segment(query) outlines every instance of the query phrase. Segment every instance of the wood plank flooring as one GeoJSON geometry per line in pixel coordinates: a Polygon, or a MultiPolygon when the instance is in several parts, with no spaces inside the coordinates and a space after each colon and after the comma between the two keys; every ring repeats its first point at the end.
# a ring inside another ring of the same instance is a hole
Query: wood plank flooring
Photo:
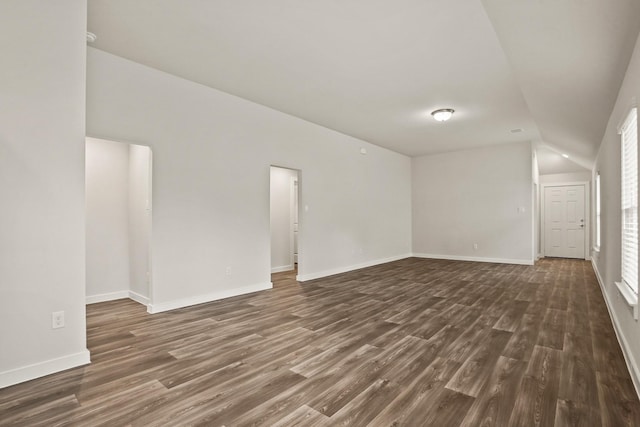
{"type": "Polygon", "coordinates": [[[543,259],[533,267],[412,258],[300,284],[288,272],[274,275],[275,289],[155,315],[147,314],[144,307],[126,299],[87,306],[88,343],[93,364],[0,390],[0,425],[30,426],[257,426],[596,426],[640,426],[640,404],[632,384],[591,265],[581,260],[543,259]]]}

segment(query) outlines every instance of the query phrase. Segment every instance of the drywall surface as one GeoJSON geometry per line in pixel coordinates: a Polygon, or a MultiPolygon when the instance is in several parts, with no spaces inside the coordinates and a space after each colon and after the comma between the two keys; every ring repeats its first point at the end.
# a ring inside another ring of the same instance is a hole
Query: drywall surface
{"type": "Polygon", "coordinates": [[[620,295],[614,283],[621,280],[621,170],[620,138],[617,127],[623,122],[632,106],[640,99],[640,41],[636,46],[608,124],[593,171],[593,177],[599,171],[601,178],[601,240],[600,251],[592,252],[592,261],[597,270],[613,320],[637,389],[639,385],[640,372],[637,364],[640,359],[640,325],[633,317],[632,310],[620,295]]]}
{"type": "Polygon", "coordinates": [[[591,171],[586,171],[584,172],[578,172],[558,174],[554,174],[540,175],[540,183],[545,184],[554,183],[552,184],[563,183],[591,182],[591,171]]]}
{"type": "Polygon", "coordinates": [[[134,293],[134,297],[140,302],[140,298],[149,298],[150,262],[149,256],[151,232],[151,152],[149,147],[131,144],[128,145],[129,155],[128,186],[128,220],[129,290],[134,293]]]}
{"type": "Polygon", "coordinates": [[[532,151],[529,143],[518,143],[421,157],[412,159],[413,218],[413,251],[415,255],[458,259],[520,263],[533,263],[533,194],[532,151]]]}
{"type": "Polygon", "coordinates": [[[411,161],[407,157],[265,107],[141,65],[89,47],[87,87],[87,129],[90,136],[150,145],[153,155],[152,312],[270,287],[270,251],[269,194],[270,164],[301,170],[301,209],[299,241],[299,277],[305,279],[407,256],[411,253],[411,161]],[[360,154],[360,148],[366,148],[367,155],[360,154]]]}
{"type": "Polygon", "coordinates": [[[86,147],[86,294],[89,299],[104,295],[124,292],[129,293],[129,234],[128,230],[129,216],[129,145],[120,143],[91,138],[87,138],[86,147]]]}
{"type": "Polygon", "coordinates": [[[271,167],[270,174],[270,218],[271,240],[271,272],[293,270],[294,269],[293,250],[293,233],[292,224],[294,219],[293,204],[293,187],[292,182],[297,176],[297,172],[290,169],[271,167]]]}
{"type": "Polygon", "coordinates": [[[52,2],[33,0],[5,0],[0,3],[0,16],[2,64],[0,69],[0,198],[2,205],[0,212],[0,349],[0,387],[30,379],[89,362],[89,354],[86,348],[85,305],[85,249],[84,188],[86,21],[86,1],[62,0],[52,2]],[[52,312],[65,311],[65,328],[52,329],[52,312]]]}

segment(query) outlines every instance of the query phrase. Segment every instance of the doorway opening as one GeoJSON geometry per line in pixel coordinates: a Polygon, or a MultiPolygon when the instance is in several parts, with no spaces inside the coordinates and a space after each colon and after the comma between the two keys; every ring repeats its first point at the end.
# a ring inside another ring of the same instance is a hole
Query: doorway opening
{"type": "Polygon", "coordinates": [[[151,300],[151,215],[152,153],[150,147],[87,137],[85,148],[85,209],[86,231],[86,304],[128,298],[147,306],[151,300]]]}
{"type": "MultiPolygon", "coordinates": [[[[271,241],[271,273],[286,273],[292,277],[294,281],[298,270],[298,264],[300,260],[299,247],[299,215],[300,171],[282,167],[270,166],[270,219],[271,241]]],[[[284,277],[288,275],[279,275],[284,277]]]]}

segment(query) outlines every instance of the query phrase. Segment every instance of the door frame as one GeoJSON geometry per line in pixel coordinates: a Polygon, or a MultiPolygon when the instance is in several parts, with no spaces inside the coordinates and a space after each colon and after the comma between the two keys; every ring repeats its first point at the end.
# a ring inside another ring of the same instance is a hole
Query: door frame
{"type": "Polygon", "coordinates": [[[291,255],[290,253],[291,263],[295,269],[297,264],[296,253],[296,245],[299,245],[299,234],[296,240],[296,233],[299,233],[299,194],[298,188],[299,184],[298,182],[300,171],[296,170],[296,176],[290,178],[290,227],[291,231],[290,238],[291,255]],[[298,222],[295,222],[297,218],[298,222]]]}
{"type": "Polygon", "coordinates": [[[584,253],[584,260],[591,260],[589,248],[590,246],[591,209],[590,198],[590,181],[577,181],[575,182],[549,183],[540,183],[540,191],[540,252],[543,258],[546,256],[546,245],[545,238],[546,234],[545,199],[546,188],[549,187],[584,186],[584,194],[585,200],[584,204],[585,214],[585,218],[584,253]]]}

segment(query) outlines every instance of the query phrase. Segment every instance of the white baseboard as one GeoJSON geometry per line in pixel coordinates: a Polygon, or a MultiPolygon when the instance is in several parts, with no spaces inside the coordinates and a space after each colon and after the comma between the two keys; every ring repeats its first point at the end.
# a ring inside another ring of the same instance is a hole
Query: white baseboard
{"type": "Polygon", "coordinates": [[[148,304],[146,309],[149,313],[153,314],[176,309],[194,305],[206,303],[222,299],[241,295],[265,290],[272,289],[273,286],[271,282],[267,282],[215,292],[203,295],[165,302],[148,304]]]}
{"type": "Polygon", "coordinates": [[[85,365],[90,363],[90,354],[88,350],[54,359],[49,360],[26,366],[7,371],[0,372],[0,389],[13,385],[31,380],[65,370],[80,366],[85,365]]]}
{"type": "Polygon", "coordinates": [[[618,318],[615,312],[612,308],[608,294],[604,286],[604,283],[596,264],[592,258],[592,265],[602,292],[608,312],[612,322],[617,339],[620,346],[635,389],[638,396],[640,399],[640,371],[637,364],[630,347],[625,337],[622,333],[619,324],[618,318]]]}
{"type": "Polygon", "coordinates": [[[420,258],[443,259],[447,260],[464,261],[482,262],[491,263],[512,264],[521,265],[533,265],[534,261],[531,259],[510,259],[496,258],[476,257],[464,256],[448,255],[434,254],[414,253],[413,256],[420,258]]]}
{"type": "Polygon", "coordinates": [[[128,289],[121,291],[113,292],[109,293],[86,296],[86,304],[91,304],[109,301],[120,299],[128,298],[130,297],[128,289]]]}
{"type": "Polygon", "coordinates": [[[111,301],[121,299],[127,299],[127,298],[146,306],[149,304],[149,298],[145,297],[140,294],[130,290],[125,290],[116,292],[94,295],[86,297],[86,305],[92,304],[111,301]]]}
{"type": "Polygon", "coordinates": [[[129,290],[128,293],[128,298],[143,305],[148,306],[150,301],[149,302],[149,298],[142,295],[133,291],[129,290]]]}
{"type": "Polygon", "coordinates": [[[287,266],[272,267],[271,269],[271,273],[276,273],[294,270],[295,269],[295,265],[285,265],[287,266]]]}
{"type": "Polygon", "coordinates": [[[369,261],[353,265],[312,273],[301,275],[297,275],[296,280],[302,282],[312,280],[337,274],[339,274],[355,270],[395,261],[408,258],[412,256],[411,253],[382,259],[369,261]]]}

